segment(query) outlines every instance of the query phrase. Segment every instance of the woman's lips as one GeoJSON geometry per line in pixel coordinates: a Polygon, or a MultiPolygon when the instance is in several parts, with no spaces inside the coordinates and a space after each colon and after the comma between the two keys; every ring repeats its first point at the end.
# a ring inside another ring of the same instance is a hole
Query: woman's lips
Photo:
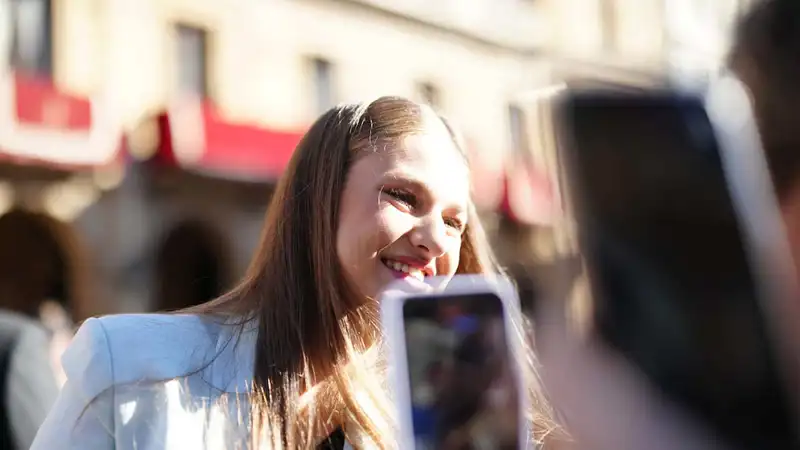
{"type": "Polygon", "coordinates": [[[400,279],[408,277],[423,281],[425,277],[423,270],[398,261],[387,258],[384,258],[380,260],[391,272],[394,277],[400,279]]]}

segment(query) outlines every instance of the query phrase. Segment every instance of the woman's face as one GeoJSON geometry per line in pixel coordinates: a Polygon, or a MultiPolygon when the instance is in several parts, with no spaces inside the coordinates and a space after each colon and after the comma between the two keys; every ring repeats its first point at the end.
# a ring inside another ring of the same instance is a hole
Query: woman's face
{"type": "Polygon", "coordinates": [[[342,195],[336,246],[340,261],[347,275],[363,295],[376,299],[383,288],[393,280],[410,277],[420,280],[429,276],[452,276],[456,273],[469,200],[469,176],[467,166],[442,122],[431,111],[426,133],[405,137],[395,144],[372,152],[368,150],[353,163],[342,195]]]}

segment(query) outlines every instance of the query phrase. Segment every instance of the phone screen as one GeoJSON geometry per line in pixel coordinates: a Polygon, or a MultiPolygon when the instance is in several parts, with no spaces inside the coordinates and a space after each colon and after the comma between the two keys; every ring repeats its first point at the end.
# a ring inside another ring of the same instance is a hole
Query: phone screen
{"type": "Polygon", "coordinates": [[[403,315],[410,386],[413,432],[417,449],[465,450],[470,449],[517,449],[520,436],[520,402],[512,356],[506,341],[506,326],[501,299],[492,293],[461,296],[440,296],[408,299],[404,304],[403,315]]]}
{"type": "Polygon", "coordinates": [[[572,145],[563,149],[569,183],[579,227],[580,243],[590,274],[595,304],[595,322],[600,336],[638,366],[661,390],[733,442],[740,442],[742,448],[794,448],[797,441],[787,399],[779,378],[755,284],[713,128],[700,99],[665,93],[630,94],[596,93],[571,97],[561,111],[572,145]]]}

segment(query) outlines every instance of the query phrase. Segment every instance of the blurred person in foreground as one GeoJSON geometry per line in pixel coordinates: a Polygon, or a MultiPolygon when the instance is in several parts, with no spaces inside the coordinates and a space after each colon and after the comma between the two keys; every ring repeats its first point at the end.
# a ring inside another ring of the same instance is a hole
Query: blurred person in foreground
{"type": "Polygon", "coordinates": [[[755,118],[757,123],[766,157],[776,190],[796,266],[800,268],[800,196],[800,121],[798,111],[800,107],[800,3],[796,0],[759,0],[737,27],[734,44],[729,55],[729,67],[749,89],[752,98],[755,118]]]}
{"type": "Polygon", "coordinates": [[[63,367],[61,363],[61,358],[71,342],[74,336],[74,324],[66,310],[57,302],[53,300],[45,300],[39,307],[40,312],[39,317],[42,324],[50,332],[50,356],[55,372],[59,388],[63,386],[66,381],[66,375],[63,367]]]}
{"type": "Polygon", "coordinates": [[[0,311],[0,381],[0,399],[0,449],[17,450],[25,450],[29,449],[39,428],[56,400],[59,390],[59,386],[51,352],[51,340],[46,329],[36,321],[21,314],[8,311],[0,311]]]}
{"type": "MultiPolygon", "coordinates": [[[[553,302],[542,306],[537,318],[537,346],[542,364],[544,384],[556,408],[568,412],[567,423],[577,442],[576,447],[597,450],[649,449],[717,449],[722,447],[713,436],[670,406],[648,383],[619,356],[590,336],[586,339],[578,336],[563,317],[563,306],[553,302]]],[[[796,110],[800,104],[800,3],[796,0],[765,0],[756,3],[738,24],[729,58],[729,67],[749,89],[756,119],[783,216],[796,265],[800,262],[800,124],[796,110]]],[[[587,289],[585,285],[577,285],[576,290],[587,289]]]]}
{"type": "MultiPolygon", "coordinates": [[[[431,275],[450,277],[458,273],[495,274],[499,273],[471,201],[468,163],[451,128],[431,109],[401,98],[385,97],[372,102],[335,107],[318,119],[300,142],[268,208],[261,242],[246,275],[232,291],[209,303],[175,314],[125,315],[86,320],[63,359],[68,381],[33,445],[33,450],[66,449],[92,450],[222,448],[405,448],[409,443],[395,442],[394,409],[386,394],[377,299],[386,285],[399,277],[412,285],[431,275]]],[[[533,429],[541,434],[550,429],[549,412],[536,383],[530,383],[533,429]]],[[[536,368],[531,353],[529,370],[536,368]]]]}

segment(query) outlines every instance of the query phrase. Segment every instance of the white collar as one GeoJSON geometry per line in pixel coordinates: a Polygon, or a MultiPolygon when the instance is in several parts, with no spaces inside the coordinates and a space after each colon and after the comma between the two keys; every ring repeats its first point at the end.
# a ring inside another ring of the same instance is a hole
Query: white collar
{"type": "MultiPolygon", "coordinates": [[[[240,320],[229,319],[217,324],[220,328],[216,346],[216,359],[212,362],[211,383],[216,388],[229,393],[242,394],[249,392],[252,387],[255,362],[255,354],[258,331],[258,323],[254,319],[241,325],[240,320]]],[[[353,450],[352,444],[345,442],[344,450],[353,450]]]]}

